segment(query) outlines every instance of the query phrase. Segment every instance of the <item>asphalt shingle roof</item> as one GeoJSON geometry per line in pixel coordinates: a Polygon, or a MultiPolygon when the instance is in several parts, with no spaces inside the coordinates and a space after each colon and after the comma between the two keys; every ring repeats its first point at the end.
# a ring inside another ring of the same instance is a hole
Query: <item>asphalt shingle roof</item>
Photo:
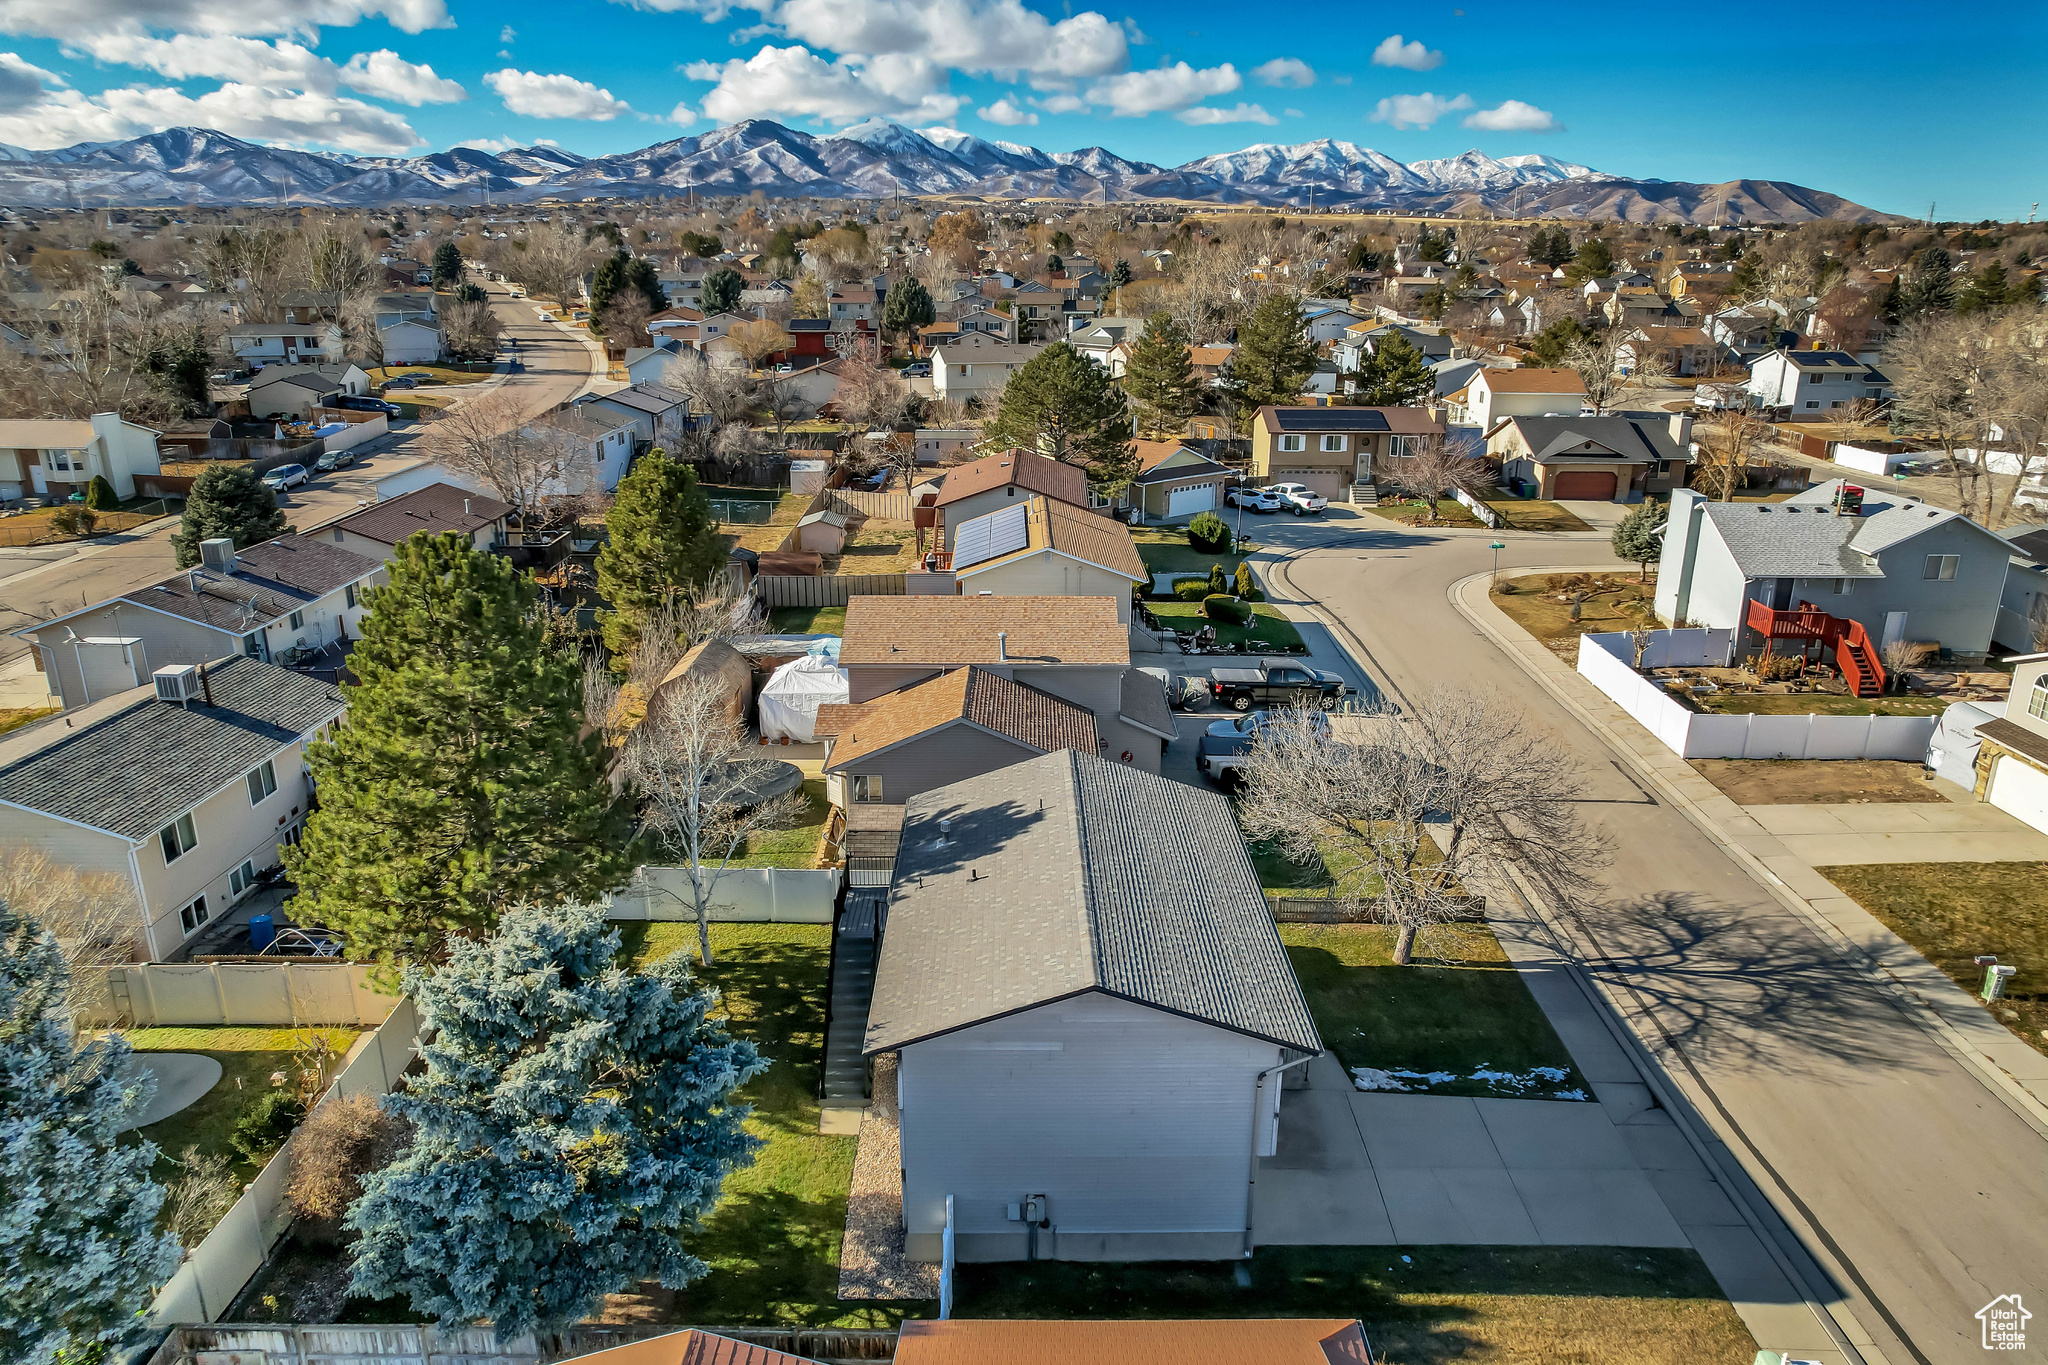
{"type": "Polygon", "coordinates": [[[1129,665],[1129,627],[1118,619],[1116,598],[1087,596],[902,596],[852,596],[847,605],[841,656],[843,666],[954,667],[969,664],[997,665],[1006,662],[1021,664],[1129,665]],[[998,642],[998,632],[1006,633],[1006,642],[998,642]]]}
{"type": "Polygon", "coordinates": [[[980,493],[1013,484],[1039,494],[1078,506],[1085,505],[1087,498],[1087,472],[1078,466],[1016,448],[1004,453],[987,456],[947,471],[935,504],[942,507],[980,493]]]}
{"type": "Polygon", "coordinates": [[[1093,714],[1082,706],[978,667],[969,666],[865,704],[820,707],[817,731],[837,737],[827,769],[837,771],[856,760],[956,722],[969,722],[1044,753],[1067,747],[1095,754],[1100,747],[1093,714]]]}
{"type": "MultiPolygon", "coordinates": [[[[1115,519],[1081,509],[1061,501],[1035,495],[1023,504],[1028,539],[1025,547],[996,555],[959,570],[963,576],[979,573],[997,565],[1052,550],[1139,582],[1150,578],[1126,526],[1115,519]]],[[[1008,505],[986,516],[1002,516],[1016,505],[1008,505]]],[[[961,533],[964,538],[971,522],[962,525],[961,533]]]]}
{"type": "Polygon", "coordinates": [[[181,571],[150,586],[126,594],[123,600],[229,631],[246,632],[378,571],[380,562],[330,543],[302,535],[287,535],[237,551],[237,571],[227,576],[202,568],[181,571]]]}
{"type": "Polygon", "coordinates": [[[1589,417],[1513,417],[1502,419],[1516,428],[1537,461],[1577,457],[1592,459],[1646,462],[1657,460],[1685,460],[1690,453],[1671,437],[1668,421],[1642,420],[1623,415],[1589,417]],[[1578,452],[1575,448],[1589,442],[1602,449],[1590,452],[1578,452]]]}
{"type": "Polygon", "coordinates": [[[212,706],[165,703],[148,690],[103,719],[74,730],[43,729],[55,739],[0,767],[0,799],[135,840],[147,838],[193,805],[224,788],[282,748],[316,729],[345,708],[335,685],[245,656],[206,666],[212,706]]]}
{"type": "Polygon", "coordinates": [[[1306,1052],[1320,1052],[1321,1044],[1225,796],[1068,749],[920,795],[907,804],[864,1051],[886,1051],[1080,993],[1100,992],[1306,1052]],[[939,819],[950,821],[942,844],[939,819]]]}
{"type": "Polygon", "coordinates": [[[335,523],[333,529],[343,530],[392,546],[423,530],[435,534],[453,530],[469,535],[511,513],[512,506],[500,500],[444,483],[436,483],[373,505],[335,523]]]}

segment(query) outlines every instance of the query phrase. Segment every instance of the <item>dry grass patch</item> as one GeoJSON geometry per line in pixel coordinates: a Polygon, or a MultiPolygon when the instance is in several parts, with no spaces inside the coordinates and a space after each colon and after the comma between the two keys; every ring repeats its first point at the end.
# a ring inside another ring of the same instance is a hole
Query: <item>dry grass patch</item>
{"type": "Polygon", "coordinates": [[[1565,660],[1576,662],[1580,634],[1623,631],[1641,624],[1654,604],[1655,573],[1644,584],[1634,574],[1614,573],[1529,574],[1502,580],[1491,589],[1491,601],[1517,624],[1565,660]],[[1580,591],[1586,594],[1577,622],[1571,619],[1573,596],[1580,591]]]}
{"type": "Polygon", "coordinates": [[[1870,760],[1834,761],[1766,760],[1693,760],[1691,766],[1726,796],[1742,805],[1906,803],[1940,803],[1946,800],[1923,775],[1923,767],[1917,763],[1870,760]]]}

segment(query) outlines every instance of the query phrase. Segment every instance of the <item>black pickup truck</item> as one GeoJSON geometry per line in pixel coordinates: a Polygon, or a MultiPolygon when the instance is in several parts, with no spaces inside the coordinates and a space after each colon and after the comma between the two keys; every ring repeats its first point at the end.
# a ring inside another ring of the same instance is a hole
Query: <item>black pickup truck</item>
{"type": "Polygon", "coordinates": [[[1210,687],[1212,698],[1241,712],[1260,706],[1314,706],[1326,710],[1335,710],[1349,689],[1338,674],[1311,668],[1295,660],[1269,657],[1244,668],[1219,668],[1213,671],[1210,687]]]}

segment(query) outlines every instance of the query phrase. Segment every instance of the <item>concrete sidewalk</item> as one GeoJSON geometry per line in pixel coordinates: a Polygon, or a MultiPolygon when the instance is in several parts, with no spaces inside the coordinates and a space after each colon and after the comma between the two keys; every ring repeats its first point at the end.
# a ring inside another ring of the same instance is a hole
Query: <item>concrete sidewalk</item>
{"type": "Polygon", "coordinates": [[[1776,837],[1786,851],[1808,865],[2048,860],[2048,836],[1994,806],[1959,801],[1951,803],[1902,804],[1758,805],[1741,807],[1749,818],[1776,837]]]}

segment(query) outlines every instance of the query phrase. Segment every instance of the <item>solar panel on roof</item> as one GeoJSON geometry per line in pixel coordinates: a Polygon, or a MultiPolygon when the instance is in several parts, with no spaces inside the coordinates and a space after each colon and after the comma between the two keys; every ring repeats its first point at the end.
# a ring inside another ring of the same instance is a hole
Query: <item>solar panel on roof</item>
{"type": "Polygon", "coordinates": [[[1028,543],[1027,503],[1018,503],[969,521],[962,526],[956,540],[953,563],[957,570],[1024,548],[1028,543]]]}
{"type": "Polygon", "coordinates": [[[1316,408],[1299,414],[1283,410],[1277,413],[1281,429],[1287,431],[1385,432],[1391,430],[1383,413],[1371,408],[1316,408]]]}

